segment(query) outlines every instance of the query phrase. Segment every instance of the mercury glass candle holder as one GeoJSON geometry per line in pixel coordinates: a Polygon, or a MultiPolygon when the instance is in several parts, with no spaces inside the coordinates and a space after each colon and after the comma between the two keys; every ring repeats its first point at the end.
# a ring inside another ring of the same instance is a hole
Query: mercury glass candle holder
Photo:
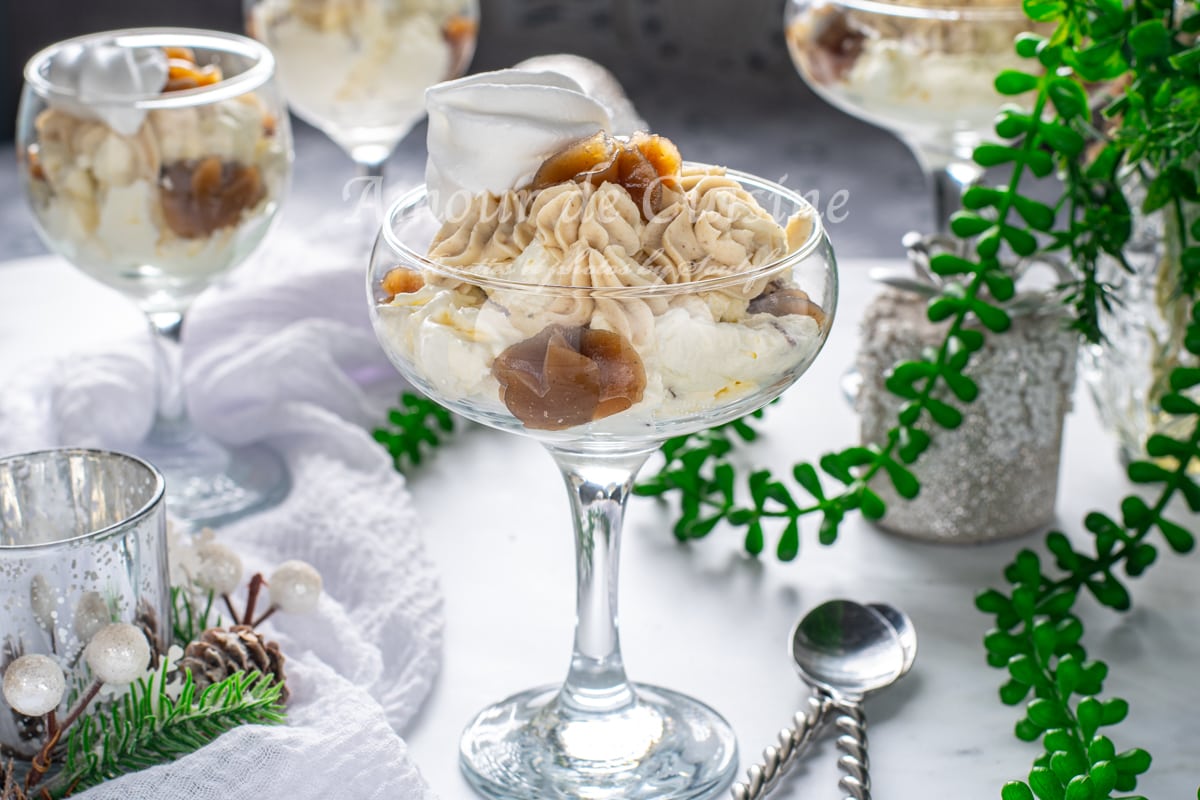
{"type": "MultiPolygon", "coordinates": [[[[110,622],[130,622],[143,630],[156,653],[164,650],[171,625],[163,477],[151,464],[128,455],[98,450],[60,449],[15,455],[0,459],[0,676],[11,662],[22,655],[41,654],[55,659],[66,675],[65,703],[89,682],[83,651],[95,632],[110,622]]],[[[0,762],[12,758],[22,772],[44,741],[43,719],[17,714],[0,695],[0,762]]]]}

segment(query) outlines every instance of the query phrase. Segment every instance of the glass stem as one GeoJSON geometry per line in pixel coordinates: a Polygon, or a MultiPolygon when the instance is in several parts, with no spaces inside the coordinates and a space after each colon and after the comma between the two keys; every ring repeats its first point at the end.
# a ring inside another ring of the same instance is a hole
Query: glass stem
{"type": "Polygon", "coordinates": [[[157,401],[155,422],[148,438],[156,444],[178,443],[193,438],[194,432],[188,414],[183,382],[181,336],[184,315],[182,311],[161,311],[146,313],[153,335],[156,359],[157,401]]]}
{"type": "Polygon", "coordinates": [[[933,196],[933,203],[937,233],[945,234],[950,232],[949,223],[950,217],[962,208],[962,195],[967,189],[976,184],[981,176],[981,172],[973,165],[965,167],[957,162],[953,162],[944,166],[931,169],[928,176],[933,196]]]}
{"type": "Polygon", "coordinates": [[[577,577],[577,613],[574,646],[569,673],[559,696],[559,704],[563,711],[585,714],[606,714],[625,708],[635,703],[635,694],[626,676],[620,649],[618,627],[618,568],[620,537],[625,507],[637,472],[654,449],[613,454],[580,453],[560,450],[550,447],[551,451],[563,475],[569,494],[575,521],[577,577]]]}

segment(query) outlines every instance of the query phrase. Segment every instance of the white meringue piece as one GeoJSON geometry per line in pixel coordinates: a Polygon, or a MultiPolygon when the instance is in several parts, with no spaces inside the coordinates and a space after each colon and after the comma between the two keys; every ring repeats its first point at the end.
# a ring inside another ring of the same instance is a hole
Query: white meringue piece
{"type": "Polygon", "coordinates": [[[545,159],[569,143],[601,131],[612,133],[612,118],[604,105],[586,94],[577,82],[557,72],[537,72],[509,69],[475,75],[433,86],[425,92],[429,118],[426,178],[432,211],[443,222],[457,210],[461,213],[469,206],[469,197],[486,192],[501,194],[529,182],[545,159]]]}
{"type": "Polygon", "coordinates": [[[132,105],[130,100],[159,94],[168,81],[167,56],[162,49],[154,47],[126,47],[110,43],[98,43],[66,45],[50,59],[45,78],[63,94],[53,93],[46,98],[49,105],[82,117],[99,120],[123,136],[134,136],[143,122],[147,112],[132,105]]]}
{"type": "Polygon", "coordinates": [[[629,136],[639,131],[648,130],[648,124],[638,111],[613,73],[600,64],[588,58],[568,53],[557,53],[532,57],[513,65],[515,69],[535,71],[552,71],[566,76],[577,82],[586,94],[604,105],[610,114],[614,135],[629,136]]]}

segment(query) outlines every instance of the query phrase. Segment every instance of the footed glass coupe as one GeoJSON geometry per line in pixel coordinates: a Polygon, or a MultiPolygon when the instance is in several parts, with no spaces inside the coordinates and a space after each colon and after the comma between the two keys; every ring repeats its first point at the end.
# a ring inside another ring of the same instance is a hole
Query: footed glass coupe
{"type": "Polygon", "coordinates": [[[212,282],[245,261],[265,237],[286,195],[291,175],[292,143],[288,114],[276,82],[274,58],[266,47],[244,36],[199,30],[146,28],[93,34],[57,43],[36,54],[27,64],[16,135],[23,185],[39,233],[46,244],[89,277],[124,294],[144,312],[155,337],[158,365],[157,413],[152,429],[135,451],[166,475],[168,502],[173,517],[196,525],[222,522],[274,504],[286,494],[291,482],[281,457],[266,446],[252,445],[230,450],[191,425],[183,390],[180,343],[186,313],[194,300],[212,282]]]}
{"type": "Polygon", "coordinates": [[[712,797],[728,788],[737,765],[735,736],[728,723],[706,704],[666,688],[633,683],[626,677],[617,628],[618,552],[623,516],[636,473],[665,439],[721,424],[760,408],[793,384],[814,360],[829,334],[836,297],[836,267],[831,247],[815,212],[799,194],[751,175],[727,172],[781,226],[797,215],[804,220],[785,255],[754,267],[713,270],[708,277],[670,284],[608,247],[591,252],[591,286],[552,270],[536,276],[527,268],[533,257],[517,258],[525,267],[500,277],[495,271],[453,265],[426,255],[441,224],[430,211],[425,186],[411,191],[391,206],[375,246],[367,285],[375,332],[394,364],[414,386],[456,413],[494,428],[533,437],[544,445],[561,469],[573,509],[577,560],[577,619],[571,664],[564,684],[531,689],[486,708],[467,726],[460,743],[461,767],[479,793],[494,798],[619,798],[623,800],[712,797]]]}

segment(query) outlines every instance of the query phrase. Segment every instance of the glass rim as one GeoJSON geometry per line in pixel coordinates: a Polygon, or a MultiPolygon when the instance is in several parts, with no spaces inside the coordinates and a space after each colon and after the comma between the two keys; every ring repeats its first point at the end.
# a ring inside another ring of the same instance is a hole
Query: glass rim
{"type": "Polygon", "coordinates": [[[275,59],[269,48],[256,40],[238,34],[191,28],[165,27],[142,27],[91,33],[59,41],[40,50],[27,61],[24,70],[24,81],[43,98],[58,98],[74,101],[91,107],[151,110],[191,107],[241,96],[266,84],[275,72],[275,59]],[[92,42],[105,39],[127,47],[184,47],[214,50],[254,58],[254,63],[244,71],[211,85],[165,93],[161,92],[85,101],[81,100],[77,91],[51,83],[40,71],[44,64],[65,46],[92,42]]]}
{"type": "MultiPolygon", "coordinates": [[[[532,283],[481,275],[463,267],[442,263],[416,251],[400,240],[395,231],[396,222],[403,216],[415,213],[428,198],[427,185],[423,183],[401,195],[389,208],[381,228],[383,239],[397,256],[406,261],[444,277],[482,288],[506,291],[534,291],[545,294],[629,299],[693,294],[737,286],[782,271],[803,261],[817,251],[825,237],[824,224],[817,209],[800,194],[777,183],[739,170],[725,169],[724,175],[736,179],[744,188],[764,190],[795,204],[798,211],[807,210],[812,226],[807,238],[800,246],[777,259],[749,270],[680,283],[667,283],[638,286],[597,287],[544,283],[532,283]]],[[[684,162],[684,166],[708,167],[694,162],[684,162]]],[[[371,269],[371,283],[376,279],[371,269]]]]}
{"type": "MultiPolygon", "coordinates": [[[[954,21],[1000,21],[1023,20],[1028,21],[1031,27],[1036,24],[1034,20],[1030,19],[1021,5],[985,7],[949,4],[944,6],[916,6],[904,5],[886,0],[815,0],[811,5],[817,7],[830,5],[884,16],[901,17],[916,19],[954,21]]],[[[800,4],[793,0],[793,8],[800,4]]]]}
{"type": "Polygon", "coordinates": [[[0,467],[17,460],[37,458],[66,457],[73,455],[88,455],[123,460],[144,468],[154,480],[154,486],[150,498],[139,508],[118,521],[101,528],[74,536],[53,541],[28,544],[5,544],[0,541],[0,555],[53,549],[75,544],[92,539],[101,540],[143,521],[161,504],[165,495],[165,477],[151,462],[125,452],[95,448],[64,447],[31,451],[0,457],[0,467]]]}

